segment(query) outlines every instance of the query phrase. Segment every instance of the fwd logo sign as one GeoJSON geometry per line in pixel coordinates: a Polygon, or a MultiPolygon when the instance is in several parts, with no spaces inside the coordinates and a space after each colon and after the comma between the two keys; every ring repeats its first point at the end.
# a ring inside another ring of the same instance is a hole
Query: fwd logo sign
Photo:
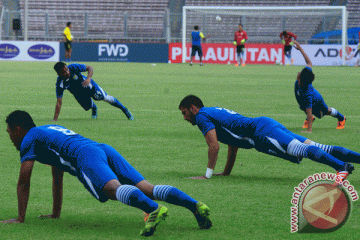
{"type": "Polygon", "coordinates": [[[104,52],[108,55],[106,56],[118,56],[123,57],[127,56],[127,55],[129,51],[128,46],[124,44],[99,44],[98,47],[98,56],[102,56],[104,52]]]}

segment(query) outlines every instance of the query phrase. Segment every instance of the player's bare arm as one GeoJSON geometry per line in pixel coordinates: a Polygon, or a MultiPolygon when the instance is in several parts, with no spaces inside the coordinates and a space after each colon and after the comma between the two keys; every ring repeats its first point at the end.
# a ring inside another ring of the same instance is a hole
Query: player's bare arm
{"type": "Polygon", "coordinates": [[[301,52],[303,56],[308,67],[312,68],[312,63],[310,59],[301,46],[296,40],[292,41],[294,42],[294,47],[301,52]]]}
{"type": "Polygon", "coordinates": [[[308,124],[308,128],[307,131],[302,131],[305,132],[311,133],[312,131],[313,116],[312,112],[312,108],[308,108],[305,110],[306,112],[308,124]]]}
{"type": "Polygon", "coordinates": [[[63,177],[64,171],[60,170],[58,167],[52,166],[52,172],[53,180],[52,184],[53,200],[53,213],[51,214],[44,215],[40,215],[39,218],[50,218],[55,219],[60,218],[62,206],[63,192],[63,177]]]}
{"type": "Polygon", "coordinates": [[[30,160],[22,163],[21,165],[18,183],[17,185],[18,207],[18,217],[17,219],[13,219],[2,221],[0,222],[3,223],[23,223],[25,219],[26,211],[29,197],[30,189],[30,181],[33,167],[35,160],[30,160]]]}
{"type": "Polygon", "coordinates": [[[217,160],[219,148],[219,145],[215,129],[211,129],[213,130],[208,131],[205,136],[206,141],[209,147],[208,152],[208,159],[209,159],[207,168],[207,172],[211,170],[211,174],[207,174],[203,176],[195,177],[191,177],[191,179],[205,179],[210,178],[215,167],[217,160]]]}
{"type": "Polygon", "coordinates": [[[86,71],[88,72],[86,80],[83,81],[82,84],[83,87],[87,87],[90,83],[93,75],[93,67],[91,66],[86,65],[86,71]]]}
{"type": "Polygon", "coordinates": [[[230,145],[228,145],[228,150],[227,161],[223,172],[213,174],[213,175],[220,176],[225,176],[230,175],[236,159],[238,148],[238,147],[230,145]]]}
{"type": "Polygon", "coordinates": [[[57,100],[55,110],[53,121],[57,121],[58,120],[58,116],[59,116],[62,104],[62,98],[57,98],[57,100]]]}

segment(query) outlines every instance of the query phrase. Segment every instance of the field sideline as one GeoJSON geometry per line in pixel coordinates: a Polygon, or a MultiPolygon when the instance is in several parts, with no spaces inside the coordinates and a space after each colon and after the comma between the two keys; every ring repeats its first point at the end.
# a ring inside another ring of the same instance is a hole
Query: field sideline
{"type": "MultiPolygon", "coordinates": [[[[190,212],[183,208],[164,203],[169,209],[169,218],[159,225],[152,238],[157,239],[311,239],[356,239],[360,229],[360,201],[354,202],[351,216],[345,226],[335,232],[326,234],[290,234],[290,210],[292,193],[301,181],[314,173],[335,172],[333,168],[304,159],[300,165],[250,150],[240,150],[231,177],[214,177],[208,180],[192,180],[187,177],[205,175],[207,163],[207,147],[204,137],[197,128],[184,121],[178,106],[183,97],[192,93],[203,99],[205,106],[216,106],[228,108],[250,117],[267,116],[275,119],[292,131],[320,143],[342,146],[359,152],[360,110],[360,85],[358,68],[342,67],[313,67],[315,75],[314,87],[322,94],[327,104],[343,113],[347,119],[345,130],[335,130],[337,119],[328,116],[314,122],[313,133],[300,133],[306,115],[298,109],[294,94],[294,82],[297,74],[302,68],[298,66],[257,66],[235,67],[231,65],[209,65],[167,64],[119,63],[85,63],[94,67],[93,79],[109,94],[119,99],[135,115],[135,121],[129,121],[121,111],[104,102],[98,102],[98,120],[91,119],[91,111],[85,112],[67,90],[64,95],[61,112],[57,123],[96,141],[113,145],[150,183],[173,185],[210,207],[213,226],[210,230],[199,230],[195,219],[190,212]]],[[[33,171],[30,196],[25,223],[18,225],[0,225],[0,239],[145,239],[138,234],[143,226],[142,211],[111,200],[103,204],[96,201],[75,178],[65,173],[63,208],[60,220],[41,220],[36,217],[41,214],[48,214],[52,212],[51,167],[36,163],[33,171]]],[[[1,114],[0,125],[0,159],[2,164],[0,178],[0,221],[17,217],[16,185],[20,166],[19,154],[12,144],[6,131],[5,117],[12,111],[17,109],[29,111],[37,125],[52,124],[56,100],[55,90],[56,74],[53,68],[54,63],[38,62],[0,62],[1,86],[0,110],[1,114]]],[[[221,144],[215,172],[222,171],[226,161],[227,147],[221,144]]],[[[360,167],[355,163],[355,170],[348,180],[360,192],[360,167]]]]}

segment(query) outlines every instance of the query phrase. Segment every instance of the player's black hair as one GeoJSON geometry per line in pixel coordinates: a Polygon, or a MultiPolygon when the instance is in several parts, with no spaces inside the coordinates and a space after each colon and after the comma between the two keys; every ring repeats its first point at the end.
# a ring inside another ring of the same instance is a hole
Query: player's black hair
{"type": "Polygon", "coordinates": [[[196,24],[194,27],[194,30],[198,30],[199,28],[196,24]]]}
{"type": "Polygon", "coordinates": [[[66,65],[64,62],[58,62],[54,65],[54,69],[57,73],[61,71],[66,65]]]}
{"type": "Polygon", "coordinates": [[[283,36],[287,35],[287,31],[285,29],[282,33],[283,36]]]}
{"type": "Polygon", "coordinates": [[[243,27],[243,24],[239,23],[241,24],[238,25],[243,27]]]}
{"type": "Polygon", "coordinates": [[[299,78],[300,78],[300,82],[303,86],[307,86],[313,82],[315,78],[315,76],[313,72],[309,69],[308,68],[304,68],[301,72],[299,78]]]}
{"type": "Polygon", "coordinates": [[[68,28],[71,24],[71,22],[67,22],[66,26],[67,25],[68,28]]]}
{"type": "Polygon", "coordinates": [[[181,101],[179,105],[179,109],[184,108],[189,109],[191,105],[193,105],[199,108],[205,107],[204,106],[204,105],[200,98],[194,95],[188,95],[181,101]]]}
{"type": "Polygon", "coordinates": [[[35,123],[34,123],[32,118],[29,113],[25,112],[27,111],[16,110],[9,114],[6,119],[6,123],[8,124],[10,129],[14,129],[16,127],[20,127],[23,129],[28,131],[29,130],[34,127],[36,127],[35,123]]]}

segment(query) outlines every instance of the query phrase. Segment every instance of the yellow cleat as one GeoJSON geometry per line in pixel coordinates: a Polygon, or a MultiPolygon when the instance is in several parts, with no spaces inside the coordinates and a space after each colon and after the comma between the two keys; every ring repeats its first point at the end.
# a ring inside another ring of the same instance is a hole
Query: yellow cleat
{"type": "Polygon", "coordinates": [[[145,223],[145,227],[141,230],[140,235],[145,236],[152,236],[156,229],[156,226],[168,216],[168,210],[166,207],[162,206],[159,205],[158,209],[144,217],[145,223]]]}

